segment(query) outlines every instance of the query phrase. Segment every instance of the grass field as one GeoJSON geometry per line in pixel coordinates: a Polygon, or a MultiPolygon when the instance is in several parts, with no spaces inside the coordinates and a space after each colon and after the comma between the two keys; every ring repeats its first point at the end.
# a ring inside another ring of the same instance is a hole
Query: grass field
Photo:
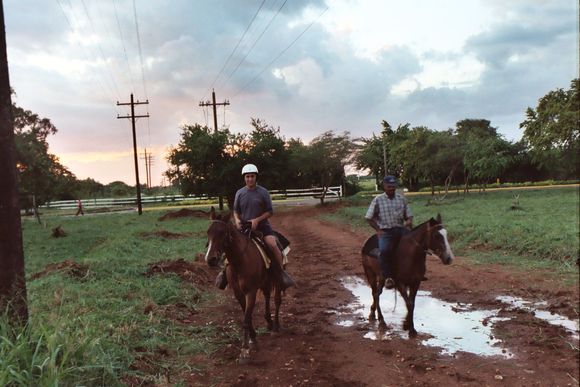
{"type": "MultiPolygon", "coordinates": [[[[429,195],[407,196],[413,212],[415,226],[440,213],[447,228],[456,254],[464,256],[478,263],[502,263],[531,268],[544,267],[557,270],[559,273],[577,276],[578,270],[576,263],[579,252],[579,198],[578,187],[567,187],[547,189],[530,189],[523,191],[514,191],[508,190],[483,193],[453,194],[441,202],[431,203],[429,195]],[[519,195],[519,210],[511,210],[515,195],[519,195]]],[[[349,205],[341,208],[333,214],[323,216],[328,220],[347,223],[356,228],[372,231],[364,219],[371,197],[348,200],[349,205]]],[[[566,276],[566,280],[573,278],[566,276]]]]}
{"type": "Polygon", "coordinates": [[[138,370],[131,370],[130,365],[138,358],[152,370],[151,374],[165,374],[164,369],[186,367],[182,358],[213,351],[223,336],[232,332],[217,332],[210,326],[196,326],[192,324],[176,324],[162,313],[148,314],[145,308],[153,306],[159,309],[171,304],[183,303],[190,312],[199,305],[210,301],[207,295],[173,274],[144,276],[149,263],[182,258],[191,261],[197,252],[205,251],[207,219],[183,218],[162,222],[156,220],[164,212],[145,212],[140,218],[134,213],[99,215],[79,217],[44,217],[49,226],[45,228],[28,219],[23,221],[23,228],[30,317],[30,325],[25,332],[10,332],[8,326],[0,321],[0,334],[4,339],[0,346],[0,385],[75,385],[80,381],[86,385],[119,385],[122,376],[144,381],[138,370]],[[77,278],[64,272],[56,272],[31,281],[31,275],[41,271],[49,264],[70,260],[87,267],[89,272],[77,278]],[[164,230],[174,233],[189,233],[185,238],[168,240],[157,237],[143,237],[141,233],[164,230]],[[51,238],[50,228],[59,225],[69,234],[63,238],[51,238]],[[159,350],[169,352],[172,356],[153,356],[159,350]]]}

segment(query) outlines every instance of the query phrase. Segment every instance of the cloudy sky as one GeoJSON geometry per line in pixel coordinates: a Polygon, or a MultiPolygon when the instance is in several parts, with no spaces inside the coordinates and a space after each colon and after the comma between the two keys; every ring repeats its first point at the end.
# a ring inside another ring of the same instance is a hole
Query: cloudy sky
{"type": "MultiPolygon", "coordinates": [[[[136,107],[137,114],[151,114],[137,122],[137,147],[153,152],[153,184],[161,184],[168,147],[178,144],[182,125],[194,123],[213,125],[211,112],[199,106],[199,102],[210,98],[214,87],[218,102],[229,100],[230,106],[218,108],[218,126],[227,125],[234,132],[249,132],[251,116],[279,127],[286,138],[299,137],[307,142],[325,130],[350,131],[354,137],[367,137],[380,132],[382,119],[396,127],[400,122],[444,131],[463,118],[486,118],[509,140],[521,139],[519,125],[528,106],[536,106],[538,98],[556,88],[568,88],[572,79],[578,76],[578,0],[310,0],[4,0],[10,78],[17,104],[52,120],[59,132],[49,139],[50,149],[79,178],[91,177],[105,184],[118,179],[134,185],[130,120],[116,118],[129,112],[125,106],[116,106],[117,101],[128,102],[132,92],[137,100],[151,102],[136,107]]],[[[140,162],[141,182],[145,181],[144,164],[140,162]]]]}

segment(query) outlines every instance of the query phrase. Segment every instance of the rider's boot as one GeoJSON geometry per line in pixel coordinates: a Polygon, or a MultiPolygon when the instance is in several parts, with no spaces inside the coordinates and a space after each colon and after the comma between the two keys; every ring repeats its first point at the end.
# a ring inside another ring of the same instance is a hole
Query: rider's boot
{"type": "Polygon", "coordinates": [[[281,286],[281,290],[283,291],[290,287],[296,286],[295,282],[288,273],[284,270],[282,270],[281,275],[281,280],[280,282],[281,286]]]}
{"type": "Polygon", "coordinates": [[[215,284],[219,289],[224,290],[227,286],[228,282],[227,281],[227,277],[225,273],[225,269],[221,271],[220,272],[216,278],[215,284]]]}

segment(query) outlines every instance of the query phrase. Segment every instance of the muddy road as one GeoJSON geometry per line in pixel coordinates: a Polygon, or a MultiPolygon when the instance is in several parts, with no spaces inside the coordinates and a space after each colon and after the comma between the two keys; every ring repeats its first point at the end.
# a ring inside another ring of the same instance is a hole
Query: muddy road
{"type": "MultiPolygon", "coordinates": [[[[254,324],[258,331],[259,350],[253,353],[252,364],[243,366],[236,363],[241,340],[233,334],[230,344],[210,357],[193,359],[196,371],[183,375],[189,385],[252,386],[380,386],[433,385],[578,386],[579,362],[578,339],[571,331],[538,318],[541,311],[515,307],[506,299],[497,298],[509,296],[538,304],[544,314],[572,319],[572,331],[577,329],[579,293],[576,284],[566,287],[557,286],[553,276],[538,272],[510,272],[502,266],[471,266],[459,256],[452,266],[445,266],[433,258],[429,258],[427,272],[429,280],[421,286],[424,303],[417,303],[416,314],[417,339],[409,339],[402,330],[400,318],[390,318],[394,296],[390,291],[382,294],[383,310],[388,325],[386,332],[367,320],[369,309],[357,295],[365,292],[359,247],[370,234],[353,232],[349,229],[317,220],[313,209],[301,208],[277,213],[272,223],[291,240],[292,248],[288,270],[300,286],[286,291],[281,311],[282,332],[273,335],[266,331],[261,296],[254,314],[254,324]],[[463,312],[484,311],[484,314],[466,314],[473,326],[463,326],[454,319],[463,312]],[[472,332],[483,334],[483,348],[470,342],[472,332]],[[445,304],[439,311],[426,307],[432,301],[445,304]]],[[[241,311],[229,288],[219,296],[224,301],[208,308],[198,316],[205,322],[229,331],[241,325],[241,311]]],[[[399,315],[405,311],[402,297],[397,298],[397,308],[399,315]]]]}

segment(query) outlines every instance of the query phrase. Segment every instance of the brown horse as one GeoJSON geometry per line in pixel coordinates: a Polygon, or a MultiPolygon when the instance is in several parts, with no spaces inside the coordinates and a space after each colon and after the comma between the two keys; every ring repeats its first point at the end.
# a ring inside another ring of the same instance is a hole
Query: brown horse
{"type": "MultiPolygon", "coordinates": [[[[409,337],[414,337],[418,334],[415,328],[413,319],[416,295],[426,272],[426,257],[428,253],[436,256],[446,265],[450,264],[454,258],[447,237],[447,232],[443,226],[439,213],[436,220],[432,218],[401,237],[395,253],[390,261],[396,288],[404,299],[408,311],[402,328],[409,331],[409,337]]],[[[381,325],[385,325],[379,302],[379,298],[382,292],[381,273],[378,257],[378,237],[374,235],[365,242],[362,251],[362,263],[368,282],[372,289],[373,301],[368,320],[375,321],[375,311],[381,325]]]]}
{"type": "Polygon", "coordinates": [[[259,250],[251,239],[238,230],[230,220],[230,213],[224,216],[216,215],[213,206],[210,211],[210,224],[207,231],[208,239],[208,249],[204,258],[209,266],[217,266],[221,255],[225,254],[228,261],[226,272],[228,283],[240,305],[244,314],[242,347],[239,362],[244,364],[250,360],[250,349],[257,349],[256,332],[253,325],[252,315],[256,301],[257,293],[259,289],[263,291],[265,302],[265,317],[269,330],[279,331],[279,310],[281,303],[281,290],[267,268],[259,250]],[[272,320],[270,308],[270,296],[274,288],[275,312],[274,320],[272,320]]]}

